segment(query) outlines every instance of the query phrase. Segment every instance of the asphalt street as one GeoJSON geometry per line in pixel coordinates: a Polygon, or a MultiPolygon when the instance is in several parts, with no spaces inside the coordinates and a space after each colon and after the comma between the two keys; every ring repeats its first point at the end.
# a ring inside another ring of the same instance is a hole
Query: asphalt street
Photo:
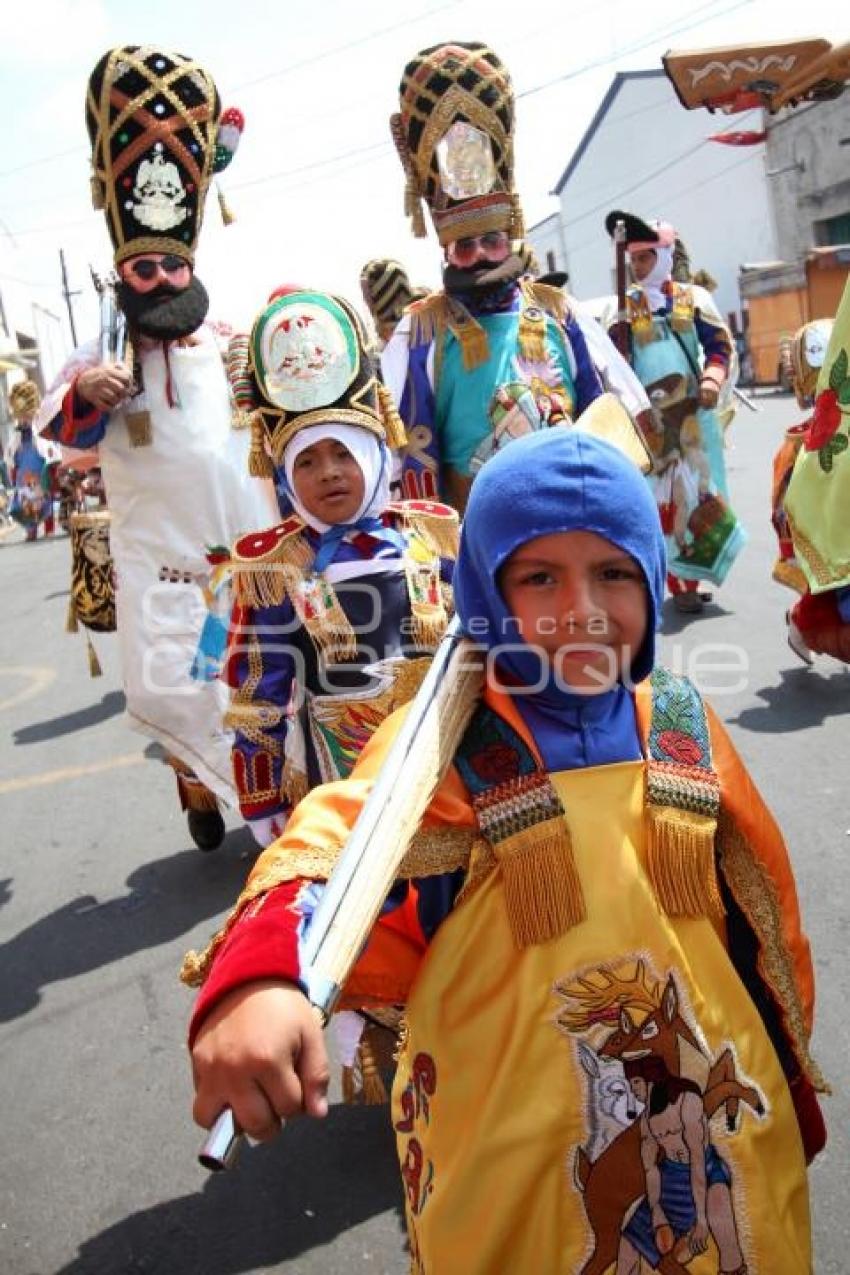
{"type": "MultiPolygon", "coordinates": [[[[184,1040],[192,996],[176,978],[184,951],[204,944],[235,898],[251,863],[254,843],[232,816],[224,847],[206,856],[193,848],[160,750],[126,728],[115,638],[95,638],[104,676],[90,680],[83,636],[64,632],[70,553],[66,537],[25,545],[18,530],[0,539],[3,608],[0,630],[0,1107],[0,1270],[6,1275],[232,1275],[273,1271],[301,1275],[407,1272],[399,1187],[386,1111],[333,1105],[327,1122],[291,1124],[275,1146],[249,1149],[233,1173],[209,1177],[196,1163],[200,1132],[192,1125],[190,1076],[184,1040]]],[[[850,1066],[850,1013],[841,970],[850,945],[850,809],[846,772],[850,757],[850,670],[823,657],[808,671],[786,645],[783,614],[792,596],[770,580],[774,543],[769,521],[770,460],[785,428],[800,416],[791,398],[765,395],[757,415],[742,409],[732,427],[729,460],[734,503],[751,537],[727,583],[700,619],[665,614],[662,652],[667,663],[694,676],[714,703],[789,840],[819,979],[815,1053],[835,1091],[824,1103],[831,1141],[811,1173],[818,1275],[845,1275],[850,1268],[850,1066]]]]}

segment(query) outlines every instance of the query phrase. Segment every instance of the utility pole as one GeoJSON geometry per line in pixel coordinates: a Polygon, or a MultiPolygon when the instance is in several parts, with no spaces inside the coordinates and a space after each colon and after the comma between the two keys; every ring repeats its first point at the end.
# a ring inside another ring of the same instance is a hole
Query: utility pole
{"type": "Polygon", "coordinates": [[[67,306],[71,333],[73,345],[76,349],[77,341],[72,303],[72,297],[80,294],[80,290],[70,291],[68,285],[68,281],[66,265],[64,255],[64,250],[60,248],[59,251],[62,279],[62,290],[67,306]]]}

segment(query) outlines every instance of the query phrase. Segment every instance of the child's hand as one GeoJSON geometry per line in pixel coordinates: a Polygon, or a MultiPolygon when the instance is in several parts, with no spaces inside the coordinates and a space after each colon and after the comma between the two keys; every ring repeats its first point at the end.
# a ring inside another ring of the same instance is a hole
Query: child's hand
{"type": "Polygon", "coordinates": [[[305,995],[293,984],[275,980],[256,981],[229,993],[208,1017],[199,1032],[191,1054],[196,1095],[193,1110],[194,1121],[208,1129],[227,1105],[231,1107],[238,1126],[255,1140],[269,1140],[279,1132],[282,1120],[303,1112],[318,1118],[327,1115],[328,1064],[321,1026],[305,995]]]}

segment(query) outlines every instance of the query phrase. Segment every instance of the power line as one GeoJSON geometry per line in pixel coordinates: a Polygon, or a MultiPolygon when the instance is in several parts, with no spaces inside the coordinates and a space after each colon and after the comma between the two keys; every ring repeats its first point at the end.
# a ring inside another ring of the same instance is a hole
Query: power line
{"type": "MultiPolygon", "coordinates": [[[[392,32],[411,25],[449,9],[457,7],[461,0],[451,0],[437,8],[428,10],[415,17],[407,17],[402,21],[370,33],[357,39],[303,59],[276,70],[234,86],[233,92],[238,93],[245,89],[280,77],[338,55],[351,49],[359,47],[392,32]]],[[[73,155],[84,153],[87,148],[83,146],[76,146],[67,150],[34,160],[0,172],[0,179],[73,155]]]]}
{"type": "MultiPolygon", "coordinates": [[[[587,71],[619,60],[631,53],[655,43],[660,38],[690,30],[754,2],[754,0],[739,0],[736,4],[717,13],[707,15],[695,22],[669,30],[665,27],[660,28],[652,35],[639,45],[629,46],[595,62],[586,64],[552,80],[541,83],[516,95],[517,99],[525,98],[554,85],[580,76],[587,71]]],[[[351,158],[370,151],[376,151],[388,147],[386,143],[373,143],[365,147],[352,148],[325,160],[318,160],[295,169],[283,170],[228,187],[234,190],[247,188],[254,185],[263,184],[281,177],[285,177],[328,165],[347,161],[351,158]]],[[[13,232],[22,236],[43,233],[53,230],[71,229],[88,223],[79,221],[64,223],[59,223],[51,227],[22,231],[13,232]]],[[[345,48],[364,43],[365,38],[320,56],[329,57],[345,48]]],[[[370,35],[370,39],[410,23],[404,22],[370,35]]],[[[717,4],[719,0],[710,0],[710,4],[702,6],[698,13],[717,4]]],[[[288,71],[303,64],[299,63],[284,69],[288,71]]],[[[319,60],[319,55],[314,59],[306,59],[304,63],[319,60]]],[[[284,70],[273,75],[284,74],[284,70]]],[[[33,165],[37,163],[47,161],[33,161],[33,165]]],[[[432,9],[431,13],[441,11],[432,9]]],[[[447,4],[444,8],[453,7],[447,4]]],[[[8,174],[0,173],[0,177],[8,174]]]]}
{"type": "MultiPolygon", "coordinates": [[[[738,2],[723,10],[708,14],[697,22],[689,21],[686,25],[670,28],[662,27],[640,42],[619,50],[614,54],[583,65],[557,77],[516,94],[517,100],[529,97],[548,88],[578,77],[588,71],[621,59],[653,45],[660,39],[683,33],[751,4],[755,0],[736,0],[738,2]]],[[[703,5],[701,9],[695,10],[692,16],[714,6],[719,0],[710,0],[709,4],[703,5]]]]}

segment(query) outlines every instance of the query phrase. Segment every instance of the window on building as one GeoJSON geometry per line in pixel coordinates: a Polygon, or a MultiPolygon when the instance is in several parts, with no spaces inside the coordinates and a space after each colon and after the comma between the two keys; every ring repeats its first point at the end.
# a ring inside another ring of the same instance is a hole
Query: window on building
{"type": "Polygon", "coordinates": [[[850,244],[850,212],[819,221],[814,223],[815,237],[817,246],[827,246],[843,244],[850,244]]]}
{"type": "Polygon", "coordinates": [[[546,258],[547,272],[551,273],[556,271],[557,267],[556,259],[554,251],[550,250],[546,250],[546,258]]]}

